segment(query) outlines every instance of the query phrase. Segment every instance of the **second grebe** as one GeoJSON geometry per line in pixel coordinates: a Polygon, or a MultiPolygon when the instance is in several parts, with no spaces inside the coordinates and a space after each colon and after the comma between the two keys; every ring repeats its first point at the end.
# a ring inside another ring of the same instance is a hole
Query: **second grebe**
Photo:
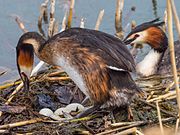
{"type": "MultiPolygon", "coordinates": [[[[142,24],[136,27],[128,35],[124,40],[125,43],[128,44],[136,44],[140,43],[141,44],[145,43],[151,46],[151,50],[149,50],[149,52],[144,58],[141,62],[137,63],[136,70],[139,75],[144,76],[149,76],[155,74],[161,74],[170,73],[171,71],[171,67],[170,54],[168,49],[167,51],[168,45],[168,41],[167,37],[165,33],[160,27],[161,26],[165,23],[163,22],[158,22],[157,23],[158,19],[155,19],[155,20],[148,22],[142,24]]],[[[177,69],[180,70],[180,43],[179,41],[175,41],[177,42],[174,42],[175,46],[175,53],[176,57],[177,69]]]]}

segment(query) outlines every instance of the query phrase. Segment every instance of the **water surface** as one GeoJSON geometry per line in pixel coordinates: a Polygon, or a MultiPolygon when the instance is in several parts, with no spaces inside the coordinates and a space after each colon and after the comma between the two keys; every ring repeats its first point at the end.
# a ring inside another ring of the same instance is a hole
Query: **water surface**
{"type": "MultiPolygon", "coordinates": [[[[26,28],[30,31],[38,31],[37,26],[37,21],[39,13],[39,8],[43,0],[29,0],[31,1],[23,0],[0,0],[0,7],[1,11],[0,14],[1,18],[0,19],[0,72],[4,70],[8,71],[7,74],[0,76],[0,84],[8,80],[12,80],[19,77],[17,76],[16,61],[16,55],[15,48],[17,44],[18,40],[22,33],[22,32],[17,25],[14,19],[14,16],[18,16],[22,19],[24,23],[26,28]]],[[[116,2],[116,0],[76,0],[75,7],[73,26],[79,26],[81,18],[85,18],[85,27],[93,29],[95,25],[96,20],[100,10],[104,9],[105,13],[102,22],[100,26],[100,30],[111,34],[115,34],[114,21],[116,2]]],[[[127,24],[134,20],[139,24],[143,22],[151,20],[157,17],[163,18],[165,7],[166,9],[166,4],[165,0],[125,0],[123,14],[123,27],[126,28],[127,24]],[[135,13],[130,11],[132,6],[136,7],[135,13]]],[[[56,20],[60,23],[62,20],[65,10],[65,5],[64,7],[65,0],[56,0],[56,20]]],[[[175,0],[176,7],[180,16],[180,0],[175,0]]],[[[129,26],[125,32],[129,32],[129,26]]],[[[175,35],[176,40],[178,35],[175,35]]],[[[146,53],[144,52],[142,56],[146,53]]]]}

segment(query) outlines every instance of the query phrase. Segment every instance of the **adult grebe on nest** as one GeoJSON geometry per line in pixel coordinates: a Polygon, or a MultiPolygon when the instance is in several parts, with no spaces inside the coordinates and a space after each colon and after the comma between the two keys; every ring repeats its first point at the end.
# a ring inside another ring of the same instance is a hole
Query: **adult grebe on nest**
{"type": "Polygon", "coordinates": [[[92,108],[87,110],[79,115],[78,114],[78,118],[84,116],[99,108],[100,106],[117,108],[119,107],[126,106],[128,107],[132,99],[135,94],[144,94],[141,89],[137,87],[131,76],[129,72],[135,71],[135,66],[134,59],[125,45],[122,41],[115,37],[110,35],[103,32],[87,29],[75,28],[71,28],[60,33],[45,41],[42,36],[35,32],[29,32],[22,35],[18,42],[17,49],[17,64],[20,75],[27,89],[28,89],[29,85],[28,79],[30,75],[32,69],[33,63],[33,51],[37,56],[37,57],[48,64],[57,66],[61,66],[64,70],[80,89],[86,96],[90,98],[94,105],[92,108]]]}
{"type": "MultiPolygon", "coordinates": [[[[149,76],[155,74],[163,74],[170,73],[171,71],[171,67],[170,54],[168,49],[168,41],[167,37],[165,33],[160,26],[161,26],[165,23],[163,22],[159,22],[158,23],[159,19],[155,19],[155,20],[141,24],[134,28],[127,36],[124,40],[124,43],[127,44],[143,44],[145,43],[152,47],[151,48],[148,53],[141,62],[137,63],[136,70],[139,75],[144,76],[149,76]]],[[[175,51],[177,68],[180,72],[180,44],[179,40],[174,42],[175,46],[175,51]]]]}

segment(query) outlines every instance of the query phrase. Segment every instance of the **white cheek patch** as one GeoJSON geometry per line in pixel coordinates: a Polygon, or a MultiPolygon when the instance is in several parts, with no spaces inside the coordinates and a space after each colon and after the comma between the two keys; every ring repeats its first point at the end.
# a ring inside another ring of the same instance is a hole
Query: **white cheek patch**
{"type": "Polygon", "coordinates": [[[23,71],[29,79],[30,76],[32,71],[32,67],[23,66],[19,66],[21,74],[23,71]]]}
{"type": "Polygon", "coordinates": [[[38,45],[40,43],[38,41],[32,38],[28,39],[27,39],[23,41],[23,43],[28,44],[33,44],[38,45]]]}
{"type": "Polygon", "coordinates": [[[140,36],[136,38],[132,43],[138,44],[142,44],[146,42],[147,41],[145,41],[147,36],[147,32],[146,31],[142,31],[142,32],[135,33],[139,35],[140,36]]]}

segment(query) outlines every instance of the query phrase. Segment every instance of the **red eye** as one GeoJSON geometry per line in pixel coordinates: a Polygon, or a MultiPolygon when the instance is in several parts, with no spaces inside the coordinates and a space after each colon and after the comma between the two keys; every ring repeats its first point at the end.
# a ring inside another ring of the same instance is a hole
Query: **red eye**
{"type": "Polygon", "coordinates": [[[139,34],[135,34],[134,38],[140,37],[139,36],[139,34]]]}

